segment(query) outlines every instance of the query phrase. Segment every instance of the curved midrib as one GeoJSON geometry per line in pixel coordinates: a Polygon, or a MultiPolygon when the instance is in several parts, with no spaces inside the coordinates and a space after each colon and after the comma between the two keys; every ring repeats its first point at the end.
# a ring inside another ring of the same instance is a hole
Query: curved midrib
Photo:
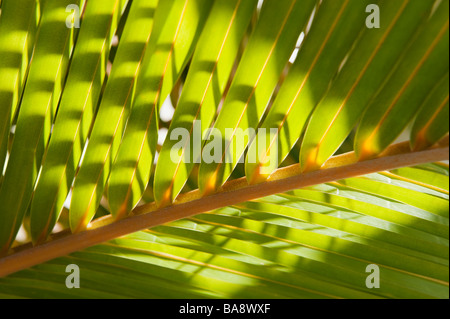
{"type": "Polygon", "coordinates": [[[228,182],[222,188],[220,192],[207,197],[202,197],[199,191],[180,196],[179,202],[163,209],[155,209],[153,203],[135,209],[135,215],[120,221],[106,224],[113,221],[109,216],[107,220],[100,220],[96,223],[105,225],[95,228],[96,222],[92,226],[90,230],[72,235],[65,231],[59,235],[52,236],[58,238],[44,244],[29,248],[19,248],[13,253],[0,260],[0,277],[4,276],[49,260],[131,233],[230,205],[270,195],[304,187],[371,173],[432,162],[448,160],[449,156],[448,142],[444,147],[435,148],[420,152],[400,151],[397,150],[409,149],[409,142],[391,146],[389,150],[393,155],[388,155],[377,159],[354,163],[356,157],[353,152],[328,160],[330,168],[303,174],[299,173],[300,167],[296,165],[281,169],[274,173],[270,181],[256,185],[248,185],[245,177],[241,179],[228,182]],[[351,163],[337,167],[333,167],[336,163],[347,162],[351,163]]]}

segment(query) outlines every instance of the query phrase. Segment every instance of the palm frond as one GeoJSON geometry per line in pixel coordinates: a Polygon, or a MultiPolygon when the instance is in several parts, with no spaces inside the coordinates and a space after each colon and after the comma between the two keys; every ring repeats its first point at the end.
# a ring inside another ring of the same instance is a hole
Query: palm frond
{"type": "MultiPolygon", "coordinates": [[[[424,186],[417,187],[415,179],[406,181],[394,172],[388,177],[382,174],[373,174],[352,179],[318,185],[280,195],[274,195],[231,206],[159,226],[85,249],[0,279],[2,297],[76,298],[80,297],[115,298],[347,298],[448,298],[448,217],[436,216],[436,212],[419,209],[403,201],[378,194],[378,188],[397,187],[410,197],[423,196],[424,186]],[[70,264],[77,264],[81,270],[81,289],[68,290],[65,286],[65,267],[70,264]],[[381,274],[380,289],[366,288],[366,267],[371,264],[379,265],[381,274]],[[439,236],[435,230],[440,228],[446,230],[439,236]]],[[[432,206],[442,199],[448,199],[448,194],[429,189],[428,205],[432,206]]],[[[430,176],[448,179],[448,173],[434,172],[430,176]]],[[[427,169],[419,166],[412,169],[422,171],[427,169]]]]}
{"type": "Polygon", "coordinates": [[[448,165],[440,163],[448,159],[448,67],[449,46],[448,1],[332,0],[147,0],[61,1],[5,0],[0,2],[0,275],[0,297],[13,297],[285,298],[448,298],[448,250],[449,244],[448,165]],[[64,286],[65,267],[72,262],[83,268],[83,290],[68,290],[64,286]],[[382,269],[381,289],[370,289],[365,286],[366,265],[376,264],[382,269]],[[382,16],[379,28],[368,25],[368,5],[379,7],[382,16]],[[78,5],[80,17],[66,9],[78,5]],[[173,105],[174,116],[163,114],[173,105]],[[80,19],[80,28],[68,22],[80,19]],[[21,241],[18,230],[28,238],[21,241]]]}

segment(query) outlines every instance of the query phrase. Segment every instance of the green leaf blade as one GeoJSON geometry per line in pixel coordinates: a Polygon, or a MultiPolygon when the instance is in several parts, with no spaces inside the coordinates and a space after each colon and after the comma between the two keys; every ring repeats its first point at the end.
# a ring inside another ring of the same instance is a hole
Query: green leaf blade
{"type": "Polygon", "coordinates": [[[136,78],[141,65],[145,50],[154,26],[154,13],[158,1],[147,1],[142,0],[133,2],[118,50],[114,65],[105,88],[96,119],[93,126],[84,158],[75,180],[70,210],[70,223],[72,231],[80,231],[86,228],[95,213],[103,195],[104,186],[108,177],[112,159],[117,151],[117,144],[116,140],[120,139],[133,97],[136,78]]]}
{"type": "Polygon", "coordinates": [[[198,44],[191,63],[190,70],[172,121],[167,138],[160,153],[155,173],[155,180],[154,184],[155,198],[158,203],[171,203],[179,193],[187,180],[192,169],[201,154],[194,154],[200,150],[205,131],[210,125],[215,115],[239,49],[240,42],[249,23],[256,5],[256,1],[227,0],[216,2],[212,10],[198,44]],[[174,161],[171,155],[174,147],[178,144],[176,139],[172,139],[172,134],[184,129],[189,134],[189,140],[180,148],[183,154],[178,161],[174,161]],[[195,125],[195,121],[201,121],[201,125],[195,125]]]}
{"type": "Polygon", "coordinates": [[[424,103],[421,110],[418,114],[411,131],[411,148],[414,150],[422,150],[432,146],[448,134],[449,130],[449,121],[447,120],[449,116],[449,73],[440,81],[424,103]]]}
{"type": "Polygon", "coordinates": [[[449,55],[448,24],[448,17],[446,13],[449,3],[444,1],[429,20],[408,49],[409,50],[382,89],[372,101],[366,110],[359,126],[355,140],[355,151],[361,159],[371,158],[377,156],[397,138],[417,113],[420,107],[437,82],[448,72],[449,62],[445,57],[449,55]]]}
{"type": "Polygon", "coordinates": [[[346,63],[324,98],[318,105],[311,117],[301,146],[300,157],[300,162],[304,171],[319,169],[338,149],[355,127],[373,96],[386,80],[386,74],[389,74],[402,57],[406,47],[422,24],[429,16],[433,3],[425,1],[380,1],[379,6],[383,13],[382,23],[379,29],[369,29],[364,26],[363,33],[350,54],[346,63]]]}
{"type": "Polygon", "coordinates": [[[18,231],[32,196],[32,192],[47,141],[50,134],[51,120],[51,109],[53,101],[59,99],[59,94],[57,82],[63,78],[67,68],[69,58],[70,36],[71,30],[66,27],[66,6],[70,4],[68,0],[60,3],[53,2],[45,7],[39,29],[33,60],[31,65],[17,122],[17,130],[12,147],[10,158],[0,193],[0,200],[3,204],[0,208],[0,217],[2,221],[0,229],[0,252],[4,253],[8,250],[18,231]]]}
{"type": "Polygon", "coordinates": [[[83,26],[79,35],[67,81],[47,151],[40,178],[36,187],[31,207],[31,219],[30,224],[32,237],[34,242],[41,242],[45,240],[57,222],[73,180],[81,155],[81,150],[84,146],[88,132],[82,127],[83,123],[91,123],[93,119],[102,84],[103,84],[106,65],[106,57],[109,50],[110,36],[116,32],[110,27],[115,24],[120,9],[118,0],[108,0],[99,5],[88,4],[83,19],[83,26]]]}
{"type": "Polygon", "coordinates": [[[158,129],[157,116],[159,100],[164,100],[183,71],[197,41],[204,24],[212,3],[205,0],[188,1],[181,0],[175,2],[169,13],[167,22],[155,41],[155,46],[147,50],[136,91],[136,96],[127,125],[111,174],[110,180],[108,185],[109,203],[114,217],[121,218],[127,215],[138,203],[144,193],[150,178],[156,151],[158,129]]]}
{"type": "Polygon", "coordinates": [[[314,1],[303,2],[293,1],[265,1],[261,11],[260,22],[255,28],[230,88],[222,109],[215,123],[211,137],[215,135],[214,139],[205,145],[199,172],[200,190],[204,193],[214,192],[228,179],[244,152],[247,145],[252,137],[252,130],[255,130],[263,115],[270,98],[294,48],[303,27],[309,17],[315,3],[314,1]],[[273,21],[271,26],[261,22],[267,20],[273,21]],[[211,147],[214,153],[211,157],[211,147]],[[205,161],[205,153],[208,158],[205,161]]]}
{"type": "Polygon", "coordinates": [[[2,81],[0,85],[0,118],[0,170],[3,170],[7,152],[11,120],[15,113],[26,75],[33,47],[36,30],[36,23],[35,18],[37,9],[34,1],[30,0],[14,1],[5,1],[2,8],[2,14],[0,20],[0,77],[2,81]]]}
{"type": "Polygon", "coordinates": [[[278,168],[277,162],[281,164],[292,149],[306,126],[311,113],[324,95],[346,56],[351,49],[353,44],[365,22],[362,15],[368,2],[361,1],[356,4],[346,1],[324,2],[317,8],[311,28],[305,38],[299,53],[269,113],[260,128],[267,131],[258,132],[257,136],[249,148],[247,156],[246,171],[247,178],[251,183],[267,179],[274,170],[278,168]],[[272,134],[268,131],[274,128],[278,133],[272,134]],[[278,158],[270,154],[274,152],[278,154],[278,158]],[[256,159],[249,159],[252,155],[256,159]]]}

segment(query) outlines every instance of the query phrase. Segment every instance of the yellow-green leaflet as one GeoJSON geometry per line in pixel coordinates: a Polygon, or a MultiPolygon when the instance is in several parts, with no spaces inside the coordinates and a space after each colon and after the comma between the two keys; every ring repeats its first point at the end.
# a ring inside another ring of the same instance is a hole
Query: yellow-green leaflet
{"type": "Polygon", "coordinates": [[[425,24],[422,30],[416,36],[413,42],[407,46],[407,50],[401,61],[396,66],[388,79],[367,108],[358,128],[355,140],[355,150],[361,159],[373,158],[386,149],[402,132],[413,119],[435,85],[448,73],[449,65],[449,20],[448,15],[449,1],[442,1],[437,9],[425,24]]]}
{"type": "Polygon", "coordinates": [[[146,46],[154,25],[154,12],[158,1],[137,0],[133,2],[130,10],[128,22],[125,27],[112,70],[105,88],[95,123],[92,129],[85,155],[75,179],[72,196],[72,203],[70,207],[70,223],[72,231],[79,231],[85,228],[95,213],[102,197],[104,185],[109,174],[112,159],[117,151],[113,144],[115,139],[120,139],[134,93],[134,89],[136,78],[142,63],[146,46]]]}
{"type": "Polygon", "coordinates": [[[178,104],[176,108],[166,140],[160,152],[155,174],[154,188],[155,198],[158,203],[165,204],[171,203],[183,188],[195,164],[200,162],[202,141],[205,136],[205,130],[209,127],[215,116],[237,55],[241,40],[245,33],[256,8],[257,1],[251,0],[217,0],[212,10],[196,48],[187,78],[178,104]],[[182,134],[188,132],[188,139],[182,134]]]}
{"type": "Polygon", "coordinates": [[[17,105],[23,89],[23,86],[33,47],[34,39],[37,27],[38,8],[33,0],[5,0],[3,4],[0,19],[0,122],[0,173],[2,173],[7,153],[11,121],[14,116],[17,105]]]}
{"type": "Polygon", "coordinates": [[[207,193],[214,192],[228,179],[244,152],[247,145],[251,138],[250,130],[256,128],[276,87],[278,80],[290,57],[301,32],[306,24],[316,3],[315,1],[268,0],[264,2],[260,16],[261,21],[271,21],[271,23],[258,23],[253,32],[239,65],[229,91],[226,97],[221,111],[202,151],[202,161],[199,172],[199,187],[202,192],[207,193]]]}
{"type": "Polygon", "coordinates": [[[151,35],[155,43],[151,48],[147,48],[143,63],[142,71],[139,75],[136,90],[136,95],[124,135],[115,160],[108,185],[108,197],[112,215],[118,218],[125,216],[136,206],[143,195],[151,174],[156,151],[158,131],[158,104],[166,99],[191,56],[212,5],[214,1],[206,0],[175,0],[167,16],[168,21],[159,34],[151,35]]]}
{"type": "Polygon", "coordinates": [[[360,39],[356,42],[353,50],[349,52],[348,59],[329,90],[319,103],[311,116],[301,145],[300,162],[304,171],[319,169],[339,148],[355,127],[373,97],[386,81],[386,77],[403,57],[410,43],[429,17],[433,5],[433,1],[392,1],[386,0],[379,3],[383,19],[379,29],[371,29],[364,27],[360,39]]]}
{"type": "Polygon", "coordinates": [[[111,39],[115,32],[123,7],[120,0],[104,0],[100,5],[93,2],[88,2],[83,18],[83,27],[80,32],[68,75],[66,87],[62,96],[57,116],[40,176],[31,205],[31,219],[30,224],[32,237],[35,242],[41,242],[45,240],[55,225],[59,217],[73,180],[89,130],[97,104],[101,88],[104,81],[111,39]]]}
{"type": "Polygon", "coordinates": [[[344,59],[353,47],[355,40],[360,36],[360,31],[365,25],[365,16],[361,15],[370,1],[359,1],[355,3],[351,1],[338,0],[322,2],[316,10],[312,25],[303,42],[297,57],[272,106],[267,116],[261,125],[254,140],[251,144],[246,159],[246,175],[249,182],[253,183],[265,180],[284,160],[300,137],[306,126],[311,113],[327,91],[341,66],[344,59]],[[275,129],[275,133],[270,132],[275,129]]]}
{"type": "Polygon", "coordinates": [[[449,128],[449,74],[448,72],[430,93],[430,94],[423,104],[419,113],[418,113],[411,131],[411,146],[413,150],[422,150],[433,145],[448,134],[449,128]]]}
{"type": "Polygon", "coordinates": [[[30,201],[34,184],[36,180],[43,153],[49,137],[51,128],[52,107],[60,96],[60,89],[65,76],[72,47],[71,36],[73,29],[66,27],[66,7],[70,4],[79,4],[80,1],[62,0],[47,2],[44,6],[33,56],[17,119],[16,130],[9,159],[4,178],[0,191],[0,214],[2,221],[0,225],[0,252],[6,251],[11,244],[19,228],[30,201]]]}

